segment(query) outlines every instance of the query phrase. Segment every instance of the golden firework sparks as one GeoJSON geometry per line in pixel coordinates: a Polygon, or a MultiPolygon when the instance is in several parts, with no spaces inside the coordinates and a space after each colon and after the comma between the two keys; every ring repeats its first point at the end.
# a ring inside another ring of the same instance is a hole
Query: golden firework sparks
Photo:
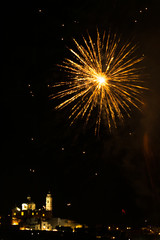
{"type": "Polygon", "coordinates": [[[66,80],[53,85],[53,87],[61,87],[56,94],[51,95],[51,99],[60,99],[60,104],[56,106],[56,109],[61,109],[74,102],[74,104],[71,108],[71,113],[69,116],[72,125],[77,118],[84,118],[87,124],[94,111],[96,111],[95,132],[99,131],[100,124],[102,119],[103,118],[111,131],[112,126],[117,127],[117,120],[123,121],[126,114],[130,117],[131,105],[135,106],[136,108],[140,109],[143,102],[141,99],[143,90],[147,88],[143,87],[143,83],[140,79],[140,70],[137,66],[138,63],[142,61],[143,57],[137,58],[135,55],[136,45],[132,46],[131,43],[121,44],[120,39],[115,35],[111,36],[111,34],[106,35],[105,32],[101,40],[99,32],[97,29],[97,40],[95,44],[88,33],[88,41],[83,37],[84,44],[80,45],[74,38],[74,42],[77,50],[69,49],[73,56],[73,59],[65,59],[63,64],[59,66],[68,72],[69,76],[66,80]],[[60,89],[65,86],[65,89],[60,89]]]}

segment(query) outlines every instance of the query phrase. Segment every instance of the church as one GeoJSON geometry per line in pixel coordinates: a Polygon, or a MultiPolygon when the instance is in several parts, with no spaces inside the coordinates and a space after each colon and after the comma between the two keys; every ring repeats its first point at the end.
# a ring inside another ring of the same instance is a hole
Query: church
{"type": "Polygon", "coordinates": [[[69,227],[72,229],[81,228],[85,226],[71,220],[59,218],[54,218],[52,214],[52,196],[50,192],[46,195],[46,204],[40,209],[36,209],[36,204],[32,201],[30,195],[27,199],[26,203],[22,203],[21,208],[20,207],[16,207],[12,209],[12,220],[11,224],[14,226],[18,226],[20,230],[39,230],[56,231],[58,228],[63,227],[69,227]]]}

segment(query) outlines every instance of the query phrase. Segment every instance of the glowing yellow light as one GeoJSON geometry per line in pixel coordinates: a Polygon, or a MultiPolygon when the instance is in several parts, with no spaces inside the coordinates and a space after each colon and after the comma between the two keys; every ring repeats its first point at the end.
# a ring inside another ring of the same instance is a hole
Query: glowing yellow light
{"type": "Polygon", "coordinates": [[[105,83],[106,79],[106,78],[100,75],[100,76],[97,77],[97,81],[98,81],[100,85],[105,83]]]}
{"type": "Polygon", "coordinates": [[[25,227],[20,227],[20,230],[26,230],[25,227]]]}
{"type": "Polygon", "coordinates": [[[14,223],[11,224],[13,225],[19,225],[19,223],[18,222],[14,222],[14,223]]]}
{"type": "Polygon", "coordinates": [[[24,216],[24,212],[21,212],[21,216],[24,216]]]}
{"type": "Polygon", "coordinates": [[[54,83],[53,87],[61,89],[54,94],[50,95],[51,99],[59,99],[60,103],[56,105],[56,109],[61,109],[71,104],[71,113],[69,117],[72,125],[78,118],[85,118],[86,125],[91,119],[95,119],[95,133],[99,132],[100,125],[102,120],[107,124],[110,131],[112,127],[117,127],[117,122],[123,122],[125,114],[130,118],[131,106],[133,106],[140,110],[143,104],[142,97],[143,90],[147,89],[143,85],[143,83],[140,79],[140,69],[136,65],[143,60],[143,56],[138,58],[135,55],[136,46],[132,46],[131,43],[121,44],[120,39],[115,35],[108,34],[108,36],[104,33],[102,39],[97,29],[97,40],[95,44],[88,34],[88,41],[84,38],[84,45],[81,45],[74,39],[75,44],[77,48],[77,51],[70,49],[70,51],[74,57],[73,59],[66,59],[60,67],[64,69],[68,74],[69,79],[65,81],[62,81],[56,84],[54,83]],[[91,118],[92,114],[96,111],[95,117],[91,118]]]}
{"type": "Polygon", "coordinates": [[[12,217],[12,225],[19,225],[20,220],[14,219],[12,217]]]}
{"type": "Polygon", "coordinates": [[[76,225],[76,228],[82,228],[84,226],[80,225],[76,225]]]}

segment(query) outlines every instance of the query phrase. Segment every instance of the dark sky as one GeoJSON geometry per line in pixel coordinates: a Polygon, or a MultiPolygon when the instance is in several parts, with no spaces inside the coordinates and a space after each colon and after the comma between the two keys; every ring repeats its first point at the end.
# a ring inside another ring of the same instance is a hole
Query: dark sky
{"type": "Polygon", "coordinates": [[[159,223],[160,188],[159,167],[160,156],[159,151],[160,140],[159,134],[160,130],[159,123],[160,116],[159,97],[160,33],[160,7],[158,1],[152,0],[116,0],[56,1],[48,0],[44,1],[8,2],[2,6],[1,37],[2,41],[1,46],[2,71],[1,84],[1,137],[2,141],[1,160],[1,185],[0,212],[4,214],[10,212],[11,208],[24,201],[29,193],[38,206],[44,205],[46,194],[50,188],[53,195],[54,215],[56,216],[72,218],[82,222],[91,223],[123,222],[127,221],[143,223],[145,219],[159,223]],[[61,63],[68,53],[66,46],[73,46],[73,37],[80,41],[87,31],[94,36],[98,27],[101,32],[109,29],[113,32],[118,32],[123,40],[133,39],[133,43],[139,43],[140,51],[144,53],[145,80],[150,89],[144,96],[145,104],[142,114],[133,108],[132,119],[125,119],[125,124],[111,134],[102,126],[99,137],[94,135],[94,126],[91,124],[85,129],[83,121],[76,122],[74,126],[70,127],[67,117],[68,109],[54,111],[54,102],[49,100],[49,96],[52,92],[50,85],[61,78],[62,74],[56,64],[61,63]],[[121,209],[126,209],[126,217],[122,216],[121,209]],[[67,203],[71,203],[71,207],[67,207],[67,203]]]}

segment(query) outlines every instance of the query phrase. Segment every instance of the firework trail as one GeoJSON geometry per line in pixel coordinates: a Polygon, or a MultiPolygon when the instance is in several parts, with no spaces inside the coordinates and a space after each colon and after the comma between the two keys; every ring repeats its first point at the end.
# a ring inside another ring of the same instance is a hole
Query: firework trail
{"type": "Polygon", "coordinates": [[[51,99],[59,99],[60,103],[56,107],[56,109],[61,109],[71,104],[71,113],[69,116],[72,125],[77,118],[84,118],[87,124],[94,111],[96,112],[95,125],[95,133],[99,132],[100,125],[103,118],[109,129],[111,131],[112,127],[117,127],[117,121],[123,122],[125,114],[130,118],[131,107],[132,105],[140,110],[143,103],[142,98],[142,93],[145,88],[142,81],[140,79],[140,69],[136,65],[143,60],[143,56],[139,58],[135,57],[136,45],[132,46],[130,42],[122,45],[119,38],[117,38],[116,34],[112,35],[110,34],[106,35],[104,31],[104,33],[101,40],[99,32],[97,29],[97,38],[95,44],[88,33],[88,40],[83,37],[84,44],[80,45],[74,38],[74,42],[77,50],[69,49],[73,56],[73,59],[65,59],[60,67],[64,69],[68,75],[67,80],[53,85],[57,90],[56,94],[51,95],[51,99]]]}

